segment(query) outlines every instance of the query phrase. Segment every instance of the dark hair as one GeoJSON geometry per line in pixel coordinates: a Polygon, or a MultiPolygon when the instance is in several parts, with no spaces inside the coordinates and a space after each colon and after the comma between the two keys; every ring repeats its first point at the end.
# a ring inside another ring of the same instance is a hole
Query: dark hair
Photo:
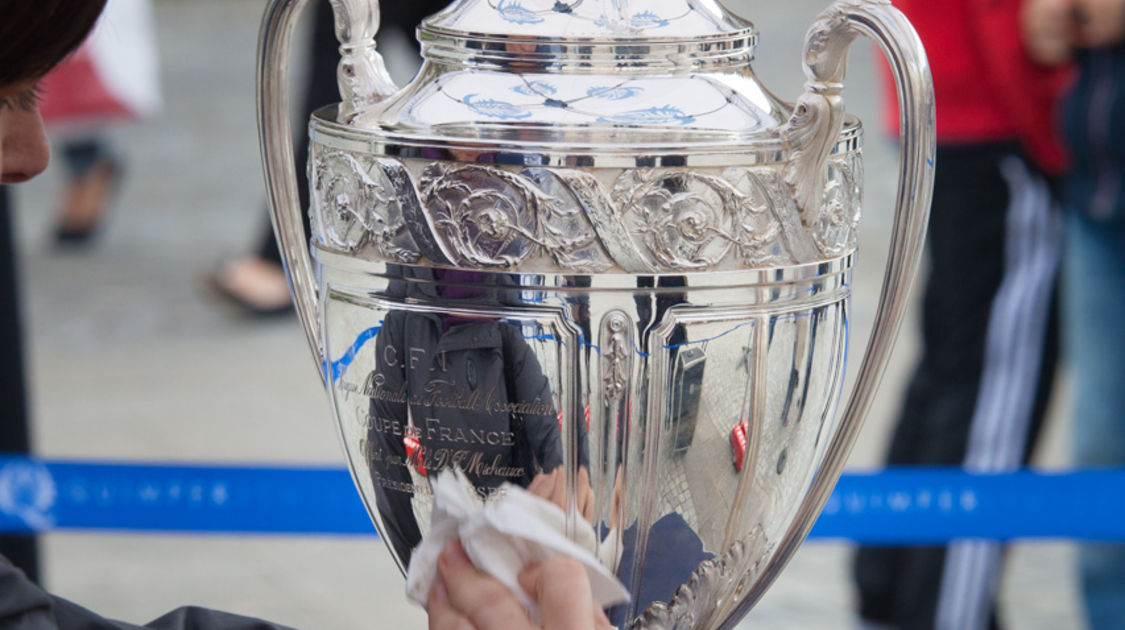
{"type": "Polygon", "coordinates": [[[0,0],[0,86],[42,76],[82,43],[100,15],[106,0],[0,0]]]}

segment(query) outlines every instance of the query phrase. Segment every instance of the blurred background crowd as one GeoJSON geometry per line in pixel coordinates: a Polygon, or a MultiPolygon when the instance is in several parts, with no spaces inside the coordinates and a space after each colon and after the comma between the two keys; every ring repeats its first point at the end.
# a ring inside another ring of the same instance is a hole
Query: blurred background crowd
{"type": "MultiPolygon", "coordinates": [[[[343,463],[326,401],[310,364],[266,218],[254,115],[253,72],[261,0],[110,0],[105,22],[87,46],[45,83],[43,107],[57,155],[45,176],[0,194],[13,227],[25,370],[5,373],[11,397],[25,391],[30,444],[40,456],[162,461],[343,463]],[[103,94],[81,83],[103,69],[106,87],[103,94]]],[[[939,166],[928,260],[914,310],[850,466],[855,470],[894,464],[961,465],[978,472],[1003,472],[1029,463],[1046,468],[1124,464],[1120,404],[1125,276],[1118,146],[1125,118],[1116,115],[1125,62],[1117,47],[1125,27],[1125,3],[1108,0],[895,1],[917,24],[933,60],[938,102],[939,166]]],[[[745,627],[841,629],[1083,628],[1090,614],[1103,617],[1092,629],[1125,627],[1118,548],[1080,551],[1069,543],[959,544],[944,548],[854,550],[844,543],[809,542],[745,623],[745,627]]],[[[409,607],[392,561],[376,539],[259,538],[53,533],[39,539],[39,578],[52,590],[109,616],[140,622],[186,602],[220,608],[306,628],[363,628],[376,616],[390,627],[422,627],[422,612],[409,607]]],[[[865,203],[853,311],[853,339],[866,339],[878,294],[893,208],[896,115],[877,50],[860,44],[851,55],[847,107],[867,122],[865,203]]],[[[802,91],[799,56],[806,28],[826,0],[731,0],[725,5],[756,23],[761,33],[755,71],[781,98],[793,99],[802,91]]],[[[295,57],[295,103],[307,110],[335,100],[335,47],[326,0],[314,0],[295,57]]],[[[411,26],[443,1],[385,4],[380,46],[398,83],[407,82],[418,62],[411,26]]],[[[6,427],[6,450],[22,447],[23,435],[6,427]]]]}

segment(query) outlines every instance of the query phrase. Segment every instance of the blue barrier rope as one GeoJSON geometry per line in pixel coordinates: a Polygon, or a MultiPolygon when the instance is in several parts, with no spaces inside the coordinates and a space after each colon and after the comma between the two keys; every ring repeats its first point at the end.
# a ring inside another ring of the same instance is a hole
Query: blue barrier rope
{"type": "MultiPolygon", "coordinates": [[[[375,535],[348,472],[342,468],[156,465],[68,461],[46,461],[0,456],[0,532],[71,530],[112,530],[166,532],[331,535],[375,535]]],[[[869,474],[844,474],[811,535],[866,543],[907,544],[939,543],[959,538],[1125,540],[1125,504],[1119,496],[1125,485],[1125,469],[1052,474],[1027,471],[993,475],[972,475],[959,470],[895,468],[869,474]]]]}

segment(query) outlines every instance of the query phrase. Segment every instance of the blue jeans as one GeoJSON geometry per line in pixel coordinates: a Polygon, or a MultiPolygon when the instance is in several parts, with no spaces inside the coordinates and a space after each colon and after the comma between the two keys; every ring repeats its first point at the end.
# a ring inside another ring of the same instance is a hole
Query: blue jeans
{"type": "MultiPolygon", "coordinates": [[[[1075,465],[1082,467],[1125,467],[1125,215],[1097,221],[1076,210],[1068,215],[1066,250],[1064,268],[1064,335],[1075,382],[1075,400],[1071,418],[1075,465]]],[[[1080,549],[1080,571],[1084,600],[1091,630],[1125,629],[1125,544],[1087,544],[1080,549]]]]}

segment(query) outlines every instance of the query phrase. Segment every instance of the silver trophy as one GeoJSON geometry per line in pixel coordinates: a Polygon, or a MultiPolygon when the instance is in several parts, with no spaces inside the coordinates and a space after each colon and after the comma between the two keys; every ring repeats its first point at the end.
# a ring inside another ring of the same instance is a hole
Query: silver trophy
{"type": "Polygon", "coordinates": [[[377,0],[333,0],[341,54],[341,103],[318,111],[310,121],[311,236],[302,230],[289,127],[288,58],[298,13],[307,0],[271,0],[264,21],[259,69],[260,135],[273,214],[302,324],[327,387],[354,479],[382,538],[403,570],[430,525],[433,475],[456,466],[484,499],[509,484],[552,487],[572,537],[593,531],[599,559],[631,590],[632,602],[608,611],[615,626],[634,628],[730,628],[754,605],[804,539],[837,479],[884,368],[920,256],[931,192],[934,152],[932,87],[923,47],[906,19],[886,0],[838,0],[821,14],[808,33],[804,61],[807,88],[794,107],[762,87],[751,69],[757,31],[712,0],[458,0],[418,28],[425,64],[409,86],[394,86],[374,45],[380,12],[377,0]],[[855,387],[838,417],[847,345],[849,293],[862,191],[861,122],[846,113],[841,95],[848,47],[860,33],[880,43],[899,85],[903,142],[894,235],[875,325],[855,387]]]}

